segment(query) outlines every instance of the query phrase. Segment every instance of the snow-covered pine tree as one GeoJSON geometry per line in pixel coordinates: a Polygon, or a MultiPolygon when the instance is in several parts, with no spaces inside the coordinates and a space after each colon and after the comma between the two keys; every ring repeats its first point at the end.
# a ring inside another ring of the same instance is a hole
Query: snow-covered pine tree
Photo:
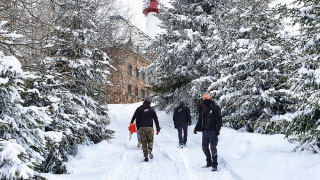
{"type": "Polygon", "coordinates": [[[160,18],[163,22],[163,27],[167,30],[167,34],[161,35],[154,43],[157,49],[158,59],[151,65],[155,78],[153,83],[154,90],[158,93],[156,99],[162,101],[166,105],[173,105],[182,99],[196,107],[196,101],[203,92],[209,90],[222,108],[225,119],[231,127],[238,129],[244,127],[249,131],[256,131],[268,133],[272,131],[283,132],[283,129],[274,130],[274,123],[269,123],[271,118],[285,113],[288,107],[292,103],[292,99],[283,88],[286,76],[278,66],[283,59],[279,54],[285,55],[285,51],[279,45],[283,40],[280,33],[282,27],[279,19],[268,6],[271,1],[255,1],[251,0],[241,1],[231,1],[174,1],[171,8],[167,9],[160,14],[160,18]],[[196,57],[197,52],[202,55],[196,57]]]}
{"type": "Polygon", "coordinates": [[[55,23],[52,30],[48,35],[47,45],[44,46],[47,50],[48,55],[46,59],[46,67],[52,71],[56,71],[63,79],[70,88],[76,92],[93,97],[100,102],[105,102],[107,97],[104,91],[106,86],[101,86],[101,84],[107,84],[107,77],[109,73],[106,69],[110,67],[107,55],[99,49],[98,45],[96,24],[97,22],[96,16],[98,16],[98,11],[102,1],[72,0],[66,0],[53,3],[50,5],[55,9],[56,15],[55,23]]]}
{"type": "Polygon", "coordinates": [[[63,161],[67,161],[67,155],[74,154],[76,149],[77,144],[87,144],[91,142],[97,143],[101,141],[112,137],[112,131],[106,128],[110,121],[107,115],[107,99],[106,88],[109,83],[107,78],[109,74],[110,65],[108,56],[98,47],[97,32],[96,24],[99,8],[103,5],[103,1],[71,0],[65,0],[63,1],[52,1],[51,5],[55,10],[56,16],[55,23],[52,30],[48,34],[48,39],[46,47],[47,55],[44,66],[48,71],[44,73],[46,80],[46,87],[39,84],[35,84],[35,88],[40,89],[41,93],[53,104],[50,107],[50,116],[54,121],[46,127],[51,131],[63,132],[64,136],[59,144],[52,143],[52,150],[45,156],[46,160],[41,166],[41,170],[45,172],[65,173],[66,169],[63,166],[63,161]]]}
{"type": "MultiPolygon", "coordinates": [[[[214,18],[216,12],[215,9],[218,6],[217,1],[197,0],[177,0],[172,2],[172,8],[162,9],[159,16],[160,20],[162,20],[162,28],[166,29],[167,33],[158,36],[153,44],[157,54],[157,59],[153,62],[149,68],[149,70],[154,78],[152,82],[154,92],[158,95],[155,99],[160,104],[165,105],[169,104],[172,105],[177,104],[180,100],[184,100],[189,104],[193,104],[193,99],[198,99],[198,95],[203,91],[203,87],[195,88],[194,87],[200,84],[208,84],[206,86],[212,82],[212,77],[203,78],[203,81],[191,82],[200,77],[212,75],[209,68],[210,59],[214,54],[214,45],[211,39],[214,34],[215,27],[214,18]],[[191,84],[198,84],[194,86],[191,84]]],[[[167,109],[173,109],[170,105],[167,109]]]]}
{"type": "MultiPolygon", "coordinates": [[[[31,168],[39,172],[65,173],[67,170],[63,162],[68,161],[68,156],[76,153],[77,144],[83,144],[96,143],[112,137],[113,131],[106,128],[110,121],[107,115],[106,94],[104,90],[108,83],[107,79],[109,64],[109,57],[98,48],[96,40],[97,29],[95,27],[95,23],[92,19],[98,11],[98,7],[104,4],[104,1],[49,1],[47,14],[56,19],[52,20],[47,32],[41,31],[40,35],[44,34],[48,36],[30,36],[24,37],[22,43],[12,43],[3,49],[7,52],[19,54],[19,58],[28,59],[23,64],[25,69],[33,72],[25,76],[23,87],[18,94],[21,98],[20,105],[16,103],[20,108],[21,113],[6,115],[21,123],[17,130],[12,126],[15,122],[7,123],[5,132],[3,139],[10,137],[18,139],[17,143],[22,146],[27,154],[29,159],[26,163],[33,162],[31,168]],[[32,53],[27,53],[19,49],[28,49],[28,43],[32,44],[32,53]],[[44,39],[48,43],[39,47],[44,39]],[[33,49],[41,49],[42,54],[38,54],[39,50],[33,49]],[[44,56],[48,58],[40,59],[44,56]]],[[[26,24],[21,24],[11,21],[9,27],[25,33],[35,30],[26,24]]],[[[19,0],[17,9],[25,7],[24,2],[19,0]]],[[[7,10],[14,14],[15,10],[9,6],[7,10]]],[[[22,22],[34,22],[30,19],[22,22]]],[[[39,5],[30,3],[26,5],[39,5]]],[[[17,12],[18,17],[23,16],[17,12]]],[[[9,42],[0,40],[5,44],[9,42]]]]}
{"type": "Polygon", "coordinates": [[[39,174],[34,171],[35,166],[34,165],[35,159],[33,159],[31,153],[34,157],[38,154],[32,152],[32,147],[40,147],[43,143],[43,139],[38,136],[43,132],[39,128],[46,122],[44,109],[31,106],[27,107],[23,106],[24,101],[21,95],[23,93],[29,93],[25,87],[25,75],[22,69],[19,60],[13,56],[5,56],[3,52],[11,48],[7,46],[11,44],[17,39],[22,36],[8,31],[3,28],[8,21],[0,21],[0,98],[0,168],[0,179],[25,179],[40,178],[39,174]]]}
{"type": "Polygon", "coordinates": [[[292,120],[286,135],[301,142],[297,149],[298,150],[310,150],[316,153],[320,153],[320,73],[320,1],[314,0],[296,0],[291,5],[286,8],[280,8],[284,14],[292,18],[293,20],[293,24],[300,24],[300,33],[296,40],[296,55],[291,66],[292,75],[288,81],[288,86],[295,94],[299,99],[295,106],[295,113],[291,115],[292,120]]]}
{"type": "Polygon", "coordinates": [[[221,47],[226,50],[223,57],[212,61],[211,67],[216,69],[221,73],[218,80],[211,85],[208,90],[218,99],[224,116],[224,120],[228,126],[236,129],[243,128],[250,132],[254,131],[267,133],[275,131],[274,126],[275,122],[270,121],[273,116],[284,114],[291,102],[291,98],[282,87],[287,75],[281,71],[278,66],[281,62],[285,51],[278,45],[284,40],[280,32],[282,29],[282,23],[273,11],[269,7],[270,1],[240,0],[242,1],[233,1],[234,5],[230,11],[226,12],[224,18],[218,31],[218,36],[226,42],[221,47]]]}

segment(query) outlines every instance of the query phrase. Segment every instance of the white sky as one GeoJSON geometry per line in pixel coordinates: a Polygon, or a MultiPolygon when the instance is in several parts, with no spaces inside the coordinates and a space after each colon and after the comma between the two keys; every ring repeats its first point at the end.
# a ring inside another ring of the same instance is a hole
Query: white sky
{"type": "MultiPolygon", "coordinates": [[[[131,23],[135,25],[141,30],[144,32],[146,32],[146,20],[145,16],[142,12],[143,10],[144,0],[121,0],[121,1],[124,5],[128,5],[130,8],[133,15],[131,23]]],[[[171,0],[160,0],[160,2],[166,5],[169,5],[169,1],[171,0]]]]}

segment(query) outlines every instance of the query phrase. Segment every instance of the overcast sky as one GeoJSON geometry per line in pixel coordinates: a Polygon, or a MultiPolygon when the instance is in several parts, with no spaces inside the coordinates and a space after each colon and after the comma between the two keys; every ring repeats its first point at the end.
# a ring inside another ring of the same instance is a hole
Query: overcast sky
{"type": "MultiPolygon", "coordinates": [[[[145,0],[121,0],[124,4],[129,6],[133,14],[132,22],[131,23],[135,25],[141,30],[145,32],[146,32],[146,20],[145,15],[141,12],[143,11],[143,7],[144,3],[142,2],[145,0]]],[[[169,5],[169,1],[171,0],[159,0],[166,5],[169,5]]]]}

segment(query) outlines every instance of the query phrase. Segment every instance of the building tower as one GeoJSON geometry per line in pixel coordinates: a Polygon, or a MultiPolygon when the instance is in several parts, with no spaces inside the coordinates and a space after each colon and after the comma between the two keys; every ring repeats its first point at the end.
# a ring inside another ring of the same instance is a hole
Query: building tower
{"type": "Polygon", "coordinates": [[[143,12],[146,16],[146,31],[147,35],[153,38],[159,33],[158,20],[159,19],[155,16],[158,12],[159,14],[158,4],[158,0],[144,0],[145,3],[143,12]]]}

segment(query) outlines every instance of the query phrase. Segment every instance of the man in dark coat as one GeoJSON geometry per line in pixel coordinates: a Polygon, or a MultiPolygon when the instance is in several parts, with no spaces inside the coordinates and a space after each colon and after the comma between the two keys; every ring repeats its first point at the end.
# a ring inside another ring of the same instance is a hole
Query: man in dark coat
{"type": "Polygon", "coordinates": [[[139,127],[138,131],[139,131],[142,143],[143,152],[145,159],[143,161],[148,162],[148,153],[151,160],[153,157],[152,151],[153,147],[154,132],[153,127],[153,121],[155,122],[156,126],[157,134],[160,133],[160,129],[161,129],[159,125],[158,118],[155,111],[150,107],[150,101],[146,100],[145,99],[143,106],[138,110],[137,115],[137,127],[139,127]]]}
{"type": "Polygon", "coordinates": [[[212,165],[212,171],[217,171],[217,149],[216,147],[218,143],[218,136],[220,133],[220,131],[222,123],[222,119],[220,107],[213,101],[210,98],[210,94],[208,93],[204,93],[203,96],[203,103],[200,105],[199,110],[199,115],[197,124],[194,130],[194,133],[197,134],[197,131],[202,131],[202,148],[204,153],[206,157],[207,164],[206,167],[211,167],[212,165]],[[210,150],[209,147],[209,143],[210,145],[210,150]],[[211,153],[210,151],[211,148],[211,153]]]}
{"type": "MultiPolygon", "coordinates": [[[[139,109],[143,107],[143,105],[142,105],[138,107],[134,113],[134,114],[130,123],[133,124],[134,122],[137,118],[137,116],[139,109]]],[[[140,136],[138,131],[137,134],[138,143],[137,147],[140,148],[142,144],[141,141],[140,136]]],[[[139,128],[137,125],[138,124],[136,124],[137,131],[139,128]]]]}
{"type": "Polygon", "coordinates": [[[188,124],[189,126],[191,125],[191,121],[190,110],[185,104],[184,101],[181,101],[179,106],[176,108],[175,108],[173,116],[174,126],[178,131],[179,143],[180,147],[186,146],[187,138],[188,124]],[[182,138],[182,134],[183,132],[183,136],[182,138]]]}

